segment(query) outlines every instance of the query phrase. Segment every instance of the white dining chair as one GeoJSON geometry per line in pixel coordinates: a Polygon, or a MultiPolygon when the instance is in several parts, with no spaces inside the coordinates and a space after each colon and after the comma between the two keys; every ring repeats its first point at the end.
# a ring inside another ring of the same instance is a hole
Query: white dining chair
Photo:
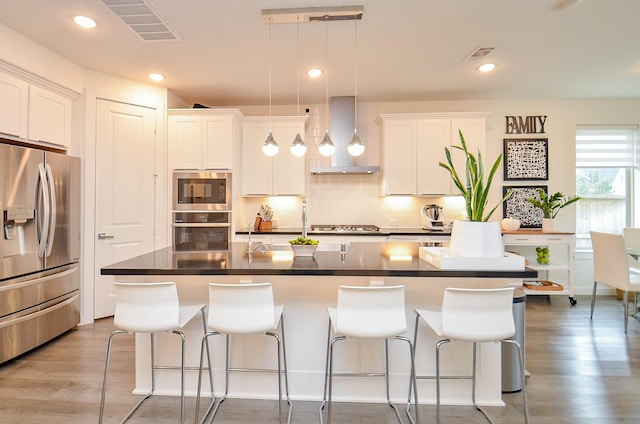
{"type": "MultiPolygon", "coordinates": [[[[283,418],[282,407],[282,379],[284,375],[286,397],[289,408],[289,412],[287,422],[290,422],[293,408],[289,395],[288,375],[286,351],[284,321],[283,317],[284,305],[274,305],[272,283],[243,283],[231,284],[209,283],[209,299],[207,319],[207,331],[202,340],[200,365],[202,373],[205,350],[208,346],[208,340],[211,336],[224,335],[226,340],[225,363],[225,384],[224,393],[220,399],[216,401],[212,385],[211,390],[211,401],[203,416],[202,423],[211,415],[208,423],[212,423],[221,404],[227,397],[228,393],[230,372],[272,373],[277,375],[278,389],[278,419],[281,424],[283,418]],[[276,341],[277,353],[277,369],[234,368],[229,366],[230,358],[230,335],[260,334],[271,337],[276,341]]],[[[199,376],[196,405],[196,423],[199,419],[202,380],[199,376]]]]}
{"type": "Polygon", "coordinates": [[[630,261],[629,266],[632,272],[640,273],[640,262],[637,260],[640,256],[640,228],[626,227],[623,230],[623,235],[625,246],[630,257],[630,261]]]}
{"type": "MultiPolygon", "coordinates": [[[[126,422],[142,404],[146,400],[154,394],[155,388],[155,370],[160,369],[179,369],[181,374],[180,415],[180,422],[184,424],[185,408],[185,335],[182,330],[188,322],[200,314],[202,318],[203,332],[206,333],[206,324],[204,310],[205,304],[188,305],[184,306],[179,304],[177,289],[174,282],[147,282],[137,283],[115,282],[115,295],[116,301],[114,319],[114,324],[117,329],[109,336],[105,366],[99,416],[99,424],[103,421],[109,367],[112,349],[112,342],[115,335],[127,333],[150,333],[151,377],[151,391],[138,402],[123,420],[122,423],[126,422]],[[155,342],[154,333],[167,332],[181,336],[181,363],[179,367],[156,364],[154,349],[155,342]]],[[[209,366],[209,378],[213,385],[213,377],[211,371],[209,351],[207,347],[207,354],[209,366]]]]}
{"type": "Polygon", "coordinates": [[[322,423],[322,410],[327,404],[327,424],[331,423],[332,411],[333,377],[385,377],[387,402],[393,409],[399,421],[402,422],[398,408],[390,401],[389,382],[389,349],[388,344],[390,339],[403,341],[408,344],[411,363],[410,378],[413,382],[414,394],[416,405],[416,416],[414,421],[410,413],[411,394],[405,409],[410,422],[419,422],[417,387],[415,383],[414,348],[413,342],[403,335],[407,329],[405,306],[404,286],[340,286],[338,290],[337,307],[328,307],[329,322],[328,329],[323,400],[320,407],[320,419],[322,423]],[[337,342],[353,338],[372,339],[383,339],[385,352],[385,370],[381,373],[334,373],[334,346],[337,342]]]}
{"type": "Polygon", "coordinates": [[[634,271],[630,265],[630,259],[623,234],[596,232],[590,231],[593,250],[594,276],[594,280],[591,304],[591,312],[590,317],[592,320],[596,299],[596,292],[598,283],[605,284],[616,289],[623,291],[624,331],[627,332],[628,324],[628,313],[629,293],[634,291],[634,311],[633,316],[635,317],[637,313],[637,293],[640,292],[640,274],[634,271]]]}
{"type": "MultiPolygon", "coordinates": [[[[482,413],[487,420],[491,422],[490,416],[476,403],[477,343],[496,342],[513,344],[518,352],[522,390],[523,412],[525,423],[529,423],[529,418],[525,385],[525,377],[524,356],[520,344],[515,340],[509,339],[515,335],[515,325],[512,308],[514,287],[484,289],[446,288],[444,293],[441,311],[415,309],[416,315],[414,342],[417,346],[418,329],[420,321],[425,321],[440,339],[436,344],[436,423],[440,423],[441,395],[440,383],[442,379],[471,379],[471,394],[474,407],[482,413]],[[453,341],[472,342],[472,374],[468,376],[441,376],[440,363],[440,351],[443,345],[453,341]]],[[[433,379],[433,376],[416,375],[416,379],[433,379]]]]}

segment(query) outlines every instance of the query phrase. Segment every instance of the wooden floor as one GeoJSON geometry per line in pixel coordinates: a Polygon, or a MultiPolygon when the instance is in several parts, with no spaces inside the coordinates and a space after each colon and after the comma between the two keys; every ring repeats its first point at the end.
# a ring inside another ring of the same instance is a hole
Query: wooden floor
{"type": "MultiPolygon", "coordinates": [[[[529,296],[526,306],[527,332],[526,344],[528,377],[526,382],[532,424],[555,424],[586,423],[591,424],[640,423],[640,321],[630,318],[628,335],[623,332],[621,302],[612,297],[599,297],[593,321],[589,319],[589,297],[579,297],[577,306],[570,306],[566,297],[529,296]]],[[[37,350],[0,366],[0,423],[84,424],[97,423],[106,341],[113,327],[110,318],[71,331],[37,350]]],[[[114,357],[109,392],[109,402],[105,422],[114,423],[124,416],[135,402],[135,397],[130,394],[133,386],[133,343],[119,343],[114,357]]],[[[240,424],[277,422],[277,406],[275,402],[228,399],[216,417],[216,423],[240,424]]],[[[385,405],[357,404],[336,404],[334,408],[334,423],[384,424],[397,422],[391,409],[385,405]]],[[[179,414],[177,398],[155,397],[140,409],[130,423],[175,423],[179,414]]],[[[522,423],[520,393],[504,395],[507,406],[486,408],[496,423],[522,423]]],[[[443,407],[443,423],[485,423],[480,413],[470,407],[443,407]]],[[[294,402],[293,423],[318,423],[317,402],[294,402]]],[[[422,423],[434,423],[434,406],[421,406],[422,423]]],[[[189,423],[194,410],[193,398],[187,402],[189,423]]]]}

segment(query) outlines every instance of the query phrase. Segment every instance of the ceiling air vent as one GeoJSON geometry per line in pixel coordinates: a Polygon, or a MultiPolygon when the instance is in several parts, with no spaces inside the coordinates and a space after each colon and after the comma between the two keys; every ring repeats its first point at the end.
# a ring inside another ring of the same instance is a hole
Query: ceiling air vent
{"type": "Polygon", "coordinates": [[[130,28],[134,32],[145,41],[167,41],[180,39],[179,35],[171,27],[151,3],[150,0],[101,0],[104,4],[130,28]]]}
{"type": "Polygon", "coordinates": [[[477,60],[481,59],[485,57],[492,52],[495,48],[496,47],[478,47],[464,60],[477,60]]]}

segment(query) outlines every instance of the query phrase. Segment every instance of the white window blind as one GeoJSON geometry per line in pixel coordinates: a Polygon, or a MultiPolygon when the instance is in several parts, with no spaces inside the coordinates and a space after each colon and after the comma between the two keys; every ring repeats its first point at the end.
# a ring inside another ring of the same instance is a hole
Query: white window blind
{"type": "Polygon", "coordinates": [[[613,167],[617,168],[634,166],[635,148],[636,143],[635,136],[637,128],[633,126],[612,128],[579,126],[576,131],[576,167],[606,168],[613,167]]]}

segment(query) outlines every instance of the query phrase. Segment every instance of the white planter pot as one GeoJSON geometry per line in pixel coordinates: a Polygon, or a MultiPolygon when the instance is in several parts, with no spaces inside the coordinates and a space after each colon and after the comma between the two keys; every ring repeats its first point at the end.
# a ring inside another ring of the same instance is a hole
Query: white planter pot
{"type": "Polygon", "coordinates": [[[455,256],[481,258],[482,257],[504,257],[504,246],[499,222],[454,221],[450,239],[449,256],[455,256]]]}
{"type": "Polygon", "coordinates": [[[555,231],[555,220],[552,218],[543,218],[542,221],[542,232],[549,233],[551,233],[555,231]]]}

